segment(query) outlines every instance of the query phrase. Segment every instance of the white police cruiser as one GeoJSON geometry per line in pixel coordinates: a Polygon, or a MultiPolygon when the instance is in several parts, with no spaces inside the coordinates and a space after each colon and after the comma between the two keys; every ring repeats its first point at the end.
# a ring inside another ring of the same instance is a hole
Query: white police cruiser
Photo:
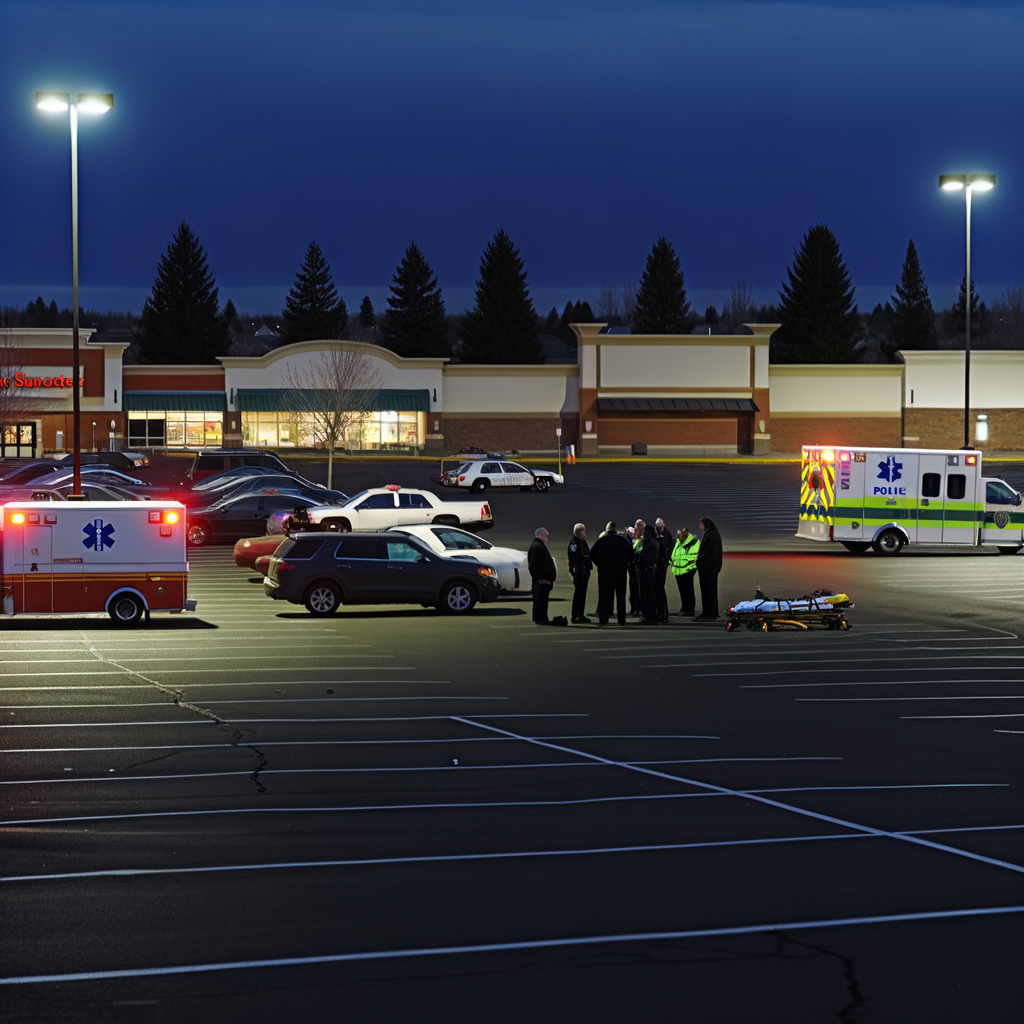
{"type": "Polygon", "coordinates": [[[492,487],[518,487],[523,490],[535,489],[542,492],[549,490],[553,484],[564,484],[564,476],[549,470],[528,468],[498,456],[462,462],[457,469],[446,473],[445,485],[483,492],[492,487]]]}

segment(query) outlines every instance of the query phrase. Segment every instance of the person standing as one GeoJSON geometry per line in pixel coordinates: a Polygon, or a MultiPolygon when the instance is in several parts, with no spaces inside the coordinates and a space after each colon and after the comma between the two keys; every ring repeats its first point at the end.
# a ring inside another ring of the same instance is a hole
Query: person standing
{"type": "Polygon", "coordinates": [[[680,615],[692,617],[695,613],[694,577],[696,570],[696,560],[700,542],[683,526],[677,531],[675,543],[670,558],[671,573],[675,576],[681,602],[680,615]]]}
{"type": "Polygon", "coordinates": [[[673,546],[673,538],[663,519],[659,517],[655,523],[655,529],[660,550],[655,577],[655,593],[657,608],[657,620],[662,623],[667,623],[669,619],[668,602],[666,590],[666,581],[671,553],[673,546]]]}
{"type": "Polygon", "coordinates": [[[627,532],[634,554],[634,559],[628,570],[629,576],[630,616],[642,617],[642,596],[639,576],[640,556],[642,551],[644,531],[646,525],[642,519],[637,519],[633,527],[627,528],[627,532]]]}
{"type": "Polygon", "coordinates": [[[590,552],[592,563],[598,568],[598,587],[599,591],[598,614],[600,625],[607,625],[614,604],[619,624],[626,625],[626,589],[629,570],[634,560],[633,548],[627,538],[618,532],[615,522],[609,522],[604,532],[595,543],[590,552]]]}
{"type": "Polygon", "coordinates": [[[568,547],[568,568],[573,581],[574,589],[571,622],[575,624],[589,624],[591,620],[585,616],[586,597],[592,564],[589,546],[586,540],[586,528],[584,523],[577,523],[574,528],[573,537],[568,547]]]}
{"type": "Polygon", "coordinates": [[[533,620],[535,624],[549,625],[548,612],[548,602],[557,574],[555,563],[547,547],[549,532],[542,527],[536,530],[534,539],[528,551],[528,566],[532,581],[533,605],[533,620]]]}
{"type": "Polygon", "coordinates": [[[655,625],[658,621],[658,615],[656,591],[656,579],[660,554],[660,546],[655,527],[646,524],[639,554],[639,576],[641,593],[642,625],[655,625]]]}
{"type": "Polygon", "coordinates": [[[723,559],[722,538],[713,521],[709,517],[700,518],[700,527],[703,532],[696,558],[696,569],[700,585],[702,606],[702,612],[694,620],[713,621],[719,617],[718,600],[718,577],[722,567],[723,559]]]}

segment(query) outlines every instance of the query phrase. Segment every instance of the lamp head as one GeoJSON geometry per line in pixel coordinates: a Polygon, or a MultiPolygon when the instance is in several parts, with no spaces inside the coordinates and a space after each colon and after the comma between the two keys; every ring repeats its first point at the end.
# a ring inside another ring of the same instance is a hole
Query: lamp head
{"type": "Polygon", "coordinates": [[[69,94],[56,92],[36,92],[35,96],[37,108],[47,112],[61,112],[67,110],[69,106],[69,94]]]}
{"type": "Polygon", "coordinates": [[[114,103],[112,94],[80,94],[78,98],[77,107],[80,112],[94,114],[103,114],[113,107],[114,103]]]}
{"type": "Polygon", "coordinates": [[[968,187],[972,192],[988,191],[995,187],[995,175],[983,173],[970,173],[968,174],[947,174],[939,176],[939,187],[947,191],[958,191],[968,187]]]}

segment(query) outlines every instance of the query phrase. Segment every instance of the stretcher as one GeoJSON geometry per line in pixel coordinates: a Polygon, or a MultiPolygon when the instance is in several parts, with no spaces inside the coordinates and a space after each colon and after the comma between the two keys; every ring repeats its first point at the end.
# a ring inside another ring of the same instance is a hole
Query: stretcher
{"type": "Polygon", "coordinates": [[[847,595],[824,589],[818,590],[809,595],[791,599],[767,598],[758,586],[753,600],[739,602],[728,610],[726,630],[732,632],[743,623],[750,630],[758,629],[764,632],[777,628],[790,628],[807,630],[816,625],[821,625],[831,630],[847,630],[852,627],[844,615],[846,610],[855,607],[847,595]]]}

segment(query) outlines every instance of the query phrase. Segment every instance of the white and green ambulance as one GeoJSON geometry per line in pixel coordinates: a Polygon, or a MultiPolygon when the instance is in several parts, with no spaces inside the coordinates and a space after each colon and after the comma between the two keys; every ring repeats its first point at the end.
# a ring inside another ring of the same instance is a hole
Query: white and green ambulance
{"type": "Polygon", "coordinates": [[[813,540],[838,542],[857,554],[871,548],[880,554],[895,555],[907,544],[948,545],[992,545],[1005,553],[1014,554],[1024,546],[1024,511],[1021,494],[1001,479],[982,476],[982,452],[969,450],[854,448],[809,445],[803,446],[798,536],[813,540]]]}

